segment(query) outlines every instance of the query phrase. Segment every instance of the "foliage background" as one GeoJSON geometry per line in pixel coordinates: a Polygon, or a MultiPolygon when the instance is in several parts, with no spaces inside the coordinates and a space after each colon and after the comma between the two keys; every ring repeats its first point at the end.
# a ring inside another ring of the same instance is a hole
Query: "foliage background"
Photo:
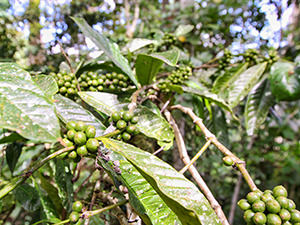
{"type": "MultiPolygon", "coordinates": [[[[197,66],[223,54],[224,47],[238,54],[249,48],[255,48],[266,49],[272,47],[278,50],[282,57],[300,62],[299,53],[300,49],[299,0],[280,1],[275,0],[257,1],[253,0],[173,1],[156,1],[152,0],[128,1],[117,0],[113,1],[82,0],[64,1],[31,0],[25,1],[4,1],[0,1],[0,61],[15,61],[29,71],[45,73],[52,71],[58,72],[60,63],[65,60],[61,52],[59,42],[66,51],[74,63],[79,63],[81,59],[96,57],[99,53],[93,44],[81,34],[76,24],[71,20],[69,16],[83,16],[93,28],[104,32],[108,37],[123,47],[131,37],[152,38],[154,33],[158,30],[165,32],[173,32],[181,24],[191,24],[195,26],[194,31],[187,36],[183,47],[187,49],[192,56],[191,60],[197,66]],[[126,33],[134,20],[134,10],[137,3],[140,11],[136,26],[132,34],[126,33]],[[126,13],[125,4],[131,7],[126,13]]],[[[226,119],[222,112],[216,107],[209,112],[200,110],[197,106],[204,103],[197,99],[183,94],[178,101],[185,102],[186,106],[193,107],[205,119],[205,123],[218,137],[229,148],[236,154],[247,161],[247,167],[261,190],[273,188],[276,184],[284,184],[288,189],[291,198],[295,200],[296,204],[300,206],[300,174],[299,162],[300,158],[300,122],[299,101],[287,103],[280,103],[270,110],[266,121],[256,135],[248,136],[244,127],[226,119]]],[[[196,166],[228,216],[231,208],[231,200],[234,188],[240,183],[238,173],[222,166],[221,155],[211,147],[198,162],[196,166]]],[[[194,155],[204,143],[201,133],[194,126],[191,120],[188,118],[179,126],[184,136],[190,155],[194,155]]],[[[176,151],[167,151],[160,156],[178,169],[183,166],[177,159],[176,151]]],[[[249,190],[246,184],[242,182],[239,197],[243,197],[249,190]]],[[[237,209],[234,224],[241,224],[241,210],[237,209]]],[[[243,110],[243,104],[236,109],[237,113],[243,110]]],[[[201,80],[203,75],[198,73],[197,78],[201,80]]],[[[178,112],[177,118],[185,116],[178,112]]],[[[26,155],[24,161],[31,156],[26,155]]],[[[5,174],[5,169],[0,171],[5,174]]]]}

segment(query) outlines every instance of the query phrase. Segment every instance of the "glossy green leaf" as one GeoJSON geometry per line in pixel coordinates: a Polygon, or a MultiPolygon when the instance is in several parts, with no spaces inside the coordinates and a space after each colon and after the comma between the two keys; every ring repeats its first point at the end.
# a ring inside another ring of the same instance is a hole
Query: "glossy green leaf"
{"type": "MultiPolygon", "coordinates": [[[[137,113],[139,119],[137,125],[139,131],[149,137],[153,138],[157,140],[159,145],[164,146],[165,150],[169,149],[172,145],[174,136],[172,130],[170,126],[167,122],[162,116],[158,115],[145,107],[138,106],[135,112],[137,113]]],[[[93,107],[109,116],[114,112],[119,110],[127,106],[127,104],[120,104],[117,98],[117,95],[101,92],[80,92],[79,94],[82,99],[86,102],[93,107]]]]}
{"type": "Polygon", "coordinates": [[[59,197],[57,188],[54,186],[53,185],[50,181],[45,178],[40,174],[39,176],[40,182],[40,187],[46,192],[55,208],[55,210],[57,213],[61,213],[63,209],[62,202],[60,198],[59,197]]]}
{"type": "Polygon", "coordinates": [[[12,174],[13,174],[15,167],[21,154],[22,150],[22,149],[24,145],[23,143],[19,143],[15,142],[15,143],[8,144],[6,147],[6,160],[10,170],[12,174]]]}
{"type": "Polygon", "coordinates": [[[141,38],[135,38],[133,39],[128,43],[126,45],[122,50],[124,53],[129,52],[133,52],[138,50],[148,45],[152,44],[156,44],[158,42],[154,40],[145,39],[141,38]]]}
{"type": "Polygon", "coordinates": [[[187,25],[182,25],[184,24],[180,25],[176,28],[176,29],[174,33],[175,36],[180,36],[185,35],[193,30],[194,26],[189,24],[187,25]]]}
{"type": "Polygon", "coordinates": [[[174,137],[173,131],[169,124],[162,116],[155,113],[148,109],[147,107],[146,107],[141,106],[137,107],[136,111],[138,118],[138,122],[136,126],[138,127],[139,131],[148,137],[149,137],[153,138],[157,140],[159,145],[165,148],[164,149],[164,150],[168,150],[173,145],[173,141],[174,137]]]}
{"type": "Polygon", "coordinates": [[[42,142],[56,142],[60,135],[60,127],[54,111],[54,105],[46,98],[44,93],[36,83],[32,80],[30,75],[15,64],[11,63],[0,63],[0,128],[4,128],[16,131],[17,133],[30,140],[42,142]]]}
{"type": "Polygon", "coordinates": [[[238,66],[230,68],[230,69],[225,71],[223,75],[218,76],[213,85],[212,92],[218,94],[220,93],[221,94],[228,89],[232,82],[243,72],[247,69],[248,65],[248,63],[243,63],[245,64],[239,64],[238,66]]]}
{"type": "Polygon", "coordinates": [[[54,178],[56,183],[58,187],[58,193],[59,197],[62,201],[62,204],[67,207],[67,211],[71,209],[73,201],[73,187],[72,178],[73,178],[72,174],[70,170],[69,163],[63,160],[55,159],[55,171],[54,178]]]}
{"type": "Polygon", "coordinates": [[[18,186],[15,190],[15,196],[17,201],[20,202],[20,203],[25,210],[32,212],[36,210],[40,207],[40,202],[39,195],[36,189],[30,185],[26,183],[23,184],[18,186]]]}
{"type": "Polygon", "coordinates": [[[55,80],[52,76],[46,75],[36,75],[38,76],[34,76],[33,79],[48,98],[52,98],[54,94],[55,95],[58,91],[58,87],[57,84],[55,80]]]}
{"type": "Polygon", "coordinates": [[[164,201],[178,217],[183,225],[191,225],[195,224],[215,225],[220,224],[220,222],[211,206],[204,196],[192,182],[188,180],[181,174],[168,164],[148,152],[143,151],[131,145],[125,143],[110,139],[103,138],[102,141],[105,147],[120,154],[128,160],[148,182],[160,196],[164,201]]]}
{"type": "Polygon", "coordinates": [[[127,59],[122,55],[119,48],[117,44],[112,42],[103,35],[100,33],[96,31],[91,27],[89,25],[83,18],[76,18],[72,17],[72,18],[77,24],[85,36],[90,38],[99,49],[103,50],[106,55],[126,74],[127,74],[136,86],[138,86],[138,83],[132,70],[131,69],[127,59]]]}
{"type": "Polygon", "coordinates": [[[238,76],[229,87],[229,91],[228,100],[229,104],[232,108],[238,105],[240,101],[242,101],[244,98],[258,81],[261,77],[264,72],[267,65],[266,61],[265,63],[258,64],[249,68],[238,76]]]}
{"type": "Polygon", "coordinates": [[[121,104],[118,99],[118,95],[102,92],[80,92],[78,93],[82,100],[89,104],[99,111],[109,116],[113,113],[112,112],[120,110],[125,104],[121,104]]]}
{"type": "Polygon", "coordinates": [[[136,72],[138,80],[141,85],[146,85],[152,83],[153,80],[155,76],[156,75],[163,64],[163,61],[160,59],[155,58],[149,55],[143,54],[139,54],[137,57],[136,63],[135,64],[136,72]]]}
{"type": "Polygon", "coordinates": [[[233,112],[231,107],[221,98],[216,94],[211,92],[206,88],[194,82],[189,82],[186,84],[190,87],[183,86],[182,88],[184,92],[197,95],[208,100],[213,102],[217,105],[225,110],[230,112],[234,119],[235,117],[236,121],[237,119],[233,112]]]}
{"type": "Polygon", "coordinates": [[[268,114],[270,108],[274,103],[274,97],[271,92],[268,80],[263,80],[265,81],[260,82],[256,85],[254,87],[249,93],[245,109],[245,125],[248,135],[252,136],[255,132],[265,120],[268,114]]]}
{"type": "Polygon", "coordinates": [[[137,170],[133,165],[126,160],[123,156],[116,152],[105,149],[104,152],[102,148],[102,154],[106,154],[109,158],[109,161],[104,160],[99,157],[101,165],[114,177],[120,181],[123,185],[127,187],[129,194],[129,200],[131,204],[135,209],[142,219],[145,224],[159,224],[163,225],[176,224],[181,224],[177,217],[171,209],[166,205],[162,199],[151,186],[137,170]],[[117,174],[115,165],[118,165],[119,172],[117,174]]]}
{"type": "Polygon", "coordinates": [[[153,53],[148,56],[150,56],[154,58],[158,59],[162,61],[170,66],[176,66],[177,63],[180,55],[180,50],[175,48],[168,51],[162,52],[153,53]]]}
{"type": "Polygon", "coordinates": [[[73,101],[67,98],[60,95],[55,95],[54,97],[56,110],[58,115],[63,122],[66,123],[70,121],[82,121],[89,125],[93,125],[96,129],[97,133],[95,134],[98,136],[102,135],[104,131],[106,128],[101,122],[101,121],[96,118],[92,113],[86,110],[81,106],[73,101]]]}
{"type": "Polygon", "coordinates": [[[294,63],[286,61],[280,61],[273,64],[270,70],[269,80],[271,85],[270,85],[272,93],[276,98],[277,100],[282,101],[294,101],[300,99],[300,67],[296,67],[294,63]]]}
{"type": "Polygon", "coordinates": [[[51,198],[42,191],[39,185],[36,180],[37,179],[33,179],[35,188],[39,196],[39,197],[41,204],[41,208],[43,212],[44,216],[45,214],[46,219],[54,218],[58,217],[58,215],[55,210],[53,202],[52,203],[51,198]]]}

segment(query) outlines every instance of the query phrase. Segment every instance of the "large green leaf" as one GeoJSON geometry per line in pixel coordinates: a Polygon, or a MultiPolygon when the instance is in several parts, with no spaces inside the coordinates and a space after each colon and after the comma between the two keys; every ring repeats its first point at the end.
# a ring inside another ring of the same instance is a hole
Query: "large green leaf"
{"type": "Polygon", "coordinates": [[[112,42],[103,35],[100,33],[96,31],[91,27],[88,24],[83,18],[73,18],[75,17],[71,18],[75,21],[85,36],[89,37],[94,43],[97,47],[104,51],[107,56],[125,73],[126,73],[136,86],[138,86],[138,83],[132,70],[131,69],[127,59],[122,55],[119,48],[117,44],[112,42]]]}
{"type": "Polygon", "coordinates": [[[81,106],[73,101],[67,98],[60,95],[55,95],[54,100],[55,98],[55,105],[57,113],[61,120],[65,123],[69,122],[70,121],[82,121],[89,125],[93,125],[96,129],[97,133],[95,134],[98,136],[102,135],[104,131],[106,128],[101,122],[101,121],[96,118],[92,113],[86,110],[81,106]]]}
{"type": "Polygon", "coordinates": [[[172,147],[173,143],[174,136],[173,131],[169,124],[162,116],[157,114],[150,110],[146,107],[142,106],[138,106],[136,110],[138,118],[138,121],[137,126],[140,132],[149,137],[153,138],[157,140],[159,145],[165,148],[163,150],[167,150],[172,147]]]}
{"type": "Polygon", "coordinates": [[[274,97],[271,93],[270,86],[268,80],[264,80],[256,85],[254,87],[249,93],[245,109],[245,124],[248,135],[253,135],[254,133],[265,120],[269,111],[269,109],[274,103],[274,97]]]}
{"type": "Polygon", "coordinates": [[[208,89],[201,85],[197,83],[193,82],[189,82],[186,84],[190,87],[183,86],[182,88],[184,92],[197,95],[201,97],[209,100],[213,102],[219,106],[220,107],[228,111],[232,114],[233,118],[237,119],[233,112],[231,107],[221,98],[216,94],[209,91],[208,89]]]}
{"type": "Polygon", "coordinates": [[[70,170],[69,163],[63,160],[55,159],[54,161],[55,163],[54,178],[58,188],[58,193],[59,197],[62,201],[63,205],[67,207],[67,212],[71,209],[73,201],[73,187],[72,178],[73,178],[72,174],[70,170]]]}
{"type": "Polygon", "coordinates": [[[45,215],[46,219],[54,218],[58,217],[58,214],[57,214],[53,203],[47,194],[42,191],[39,185],[36,180],[37,179],[33,179],[35,188],[36,189],[39,196],[40,201],[41,203],[43,214],[45,215]]]}
{"type": "Polygon", "coordinates": [[[32,212],[36,210],[40,207],[40,202],[38,193],[36,189],[30,185],[26,183],[24,183],[17,187],[15,191],[15,196],[17,200],[22,206],[25,209],[32,212]]]}
{"type": "Polygon", "coordinates": [[[140,54],[137,56],[136,65],[135,63],[136,72],[138,80],[141,85],[146,85],[151,83],[156,75],[163,64],[163,61],[160,59],[158,59],[149,55],[144,54],[140,54]]]}
{"type": "Polygon", "coordinates": [[[238,66],[230,68],[230,69],[225,71],[221,76],[218,76],[213,85],[212,92],[218,94],[220,93],[221,94],[225,91],[238,76],[247,69],[248,65],[248,63],[243,63],[245,64],[239,64],[238,66]]]}
{"type": "Polygon", "coordinates": [[[228,100],[229,104],[232,108],[238,105],[238,104],[249,92],[261,77],[261,76],[264,72],[267,65],[266,61],[265,63],[258,64],[249,68],[238,76],[234,81],[229,87],[229,91],[228,100]]]}
{"type": "Polygon", "coordinates": [[[211,206],[204,196],[191,181],[187,180],[183,175],[179,173],[171,166],[150,153],[143,151],[131,145],[115,140],[103,138],[102,141],[105,147],[120,154],[127,159],[148,182],[177,216],[183,225],[197,225],[201,224],[206,225],[215,225],[220,224],[220,222],[211,206]]]}
{"type": "MultiPolygon", "coordinates": [[[[138,117],[138,121],[137,126],[139,129],[139,131],[149,137],[153,138],[157,140],[159,145],[164,147],[165,150],[169,149],[172,146],[174,137],[173,132],[170,126],[164,118],[148,109],[146,107],[138,106],[136,110],[138,117]]],[[[95,108],[101,112],[105,113],[106,115],[110,115],[114,112],[119,110],[127,106],[127,104],[121,104],[118,100],[116,95],[107,93],[99,92],[80,92],[79,94],[82,99],[90,105],[95,108]]]]}
{"type": "Polygon", "coordinates": [[[38,76],[34,76],[33,79],[48,98],[52,98],[52,96],[56,94],[58,91],[58,86],[55,80],[52,76],[46,75],[36,75],[38,76]]]}
{"type": "Polygon", "coordinates": [[[60,128],[59,123],[54,111],[54,106],[47,98],[44,93],[36,83],[31,78],[29,74],[14,63],[0,63],[0,128],[6,128],[15,131],[24,137],[33,141],[48,142],[56,142],[60,135],[60,128]]]}
{"type": "Polygon", "coordinates": [[[168,51],[163,52],[159,52],[150,54],[151,57],[158,59],[162,61],[170,66],[176,66],[177,63],[180,55],[180,50],[176,48],[175,48],[168,51]]]}
{"type": "Polygon", "coordinates": [[[129,52],[133,52],[138,50],[139,49],[151,44],[156,44],[157,42],[156,40],[152,40],[140,38],[137,38],[133,39],[128,43],[126,45],[122,50],[124,53],[129,52]]]}
{"type": "Polygon", "coordinates": [[[176,224],[181,224],[177,217],[174,213],[165,203],[162,199],[145,179],[137,170],[133,165],[126,160],[123,156],[116,152],[106,149],[102,149],[102,153],[109,157],[109,161],[105,160],[100,157],[98,162],[115,178],[122,182],[123,185],[127,187],[129,194],[129,200],[131,204],[135,209],[142,219],[145,224],[159,224],[163,225],[176,224]],[[118,165],[118,170],[122,172],[116,172],[116,166],[114,165],[118,165]]]}
{"type": "Polygon", "coordinates": [[[174,33],[175,36],[181,36],[186,34],[192,31],[194,27],[194,26],[189,24],[187,25],[179,25],[176,29],[174,33]]]}

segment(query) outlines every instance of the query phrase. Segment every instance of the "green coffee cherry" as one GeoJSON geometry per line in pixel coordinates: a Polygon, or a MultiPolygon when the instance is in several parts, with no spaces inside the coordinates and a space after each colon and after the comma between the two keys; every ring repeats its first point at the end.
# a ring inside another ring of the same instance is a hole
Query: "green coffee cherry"
{"type": "Polygon", "coordinates": [[[289,201],[286,197],[282,196],[277,197],[276,199],[279,203],[281,206],[281,208],[288,209],[289,207],[289,201]]]}
{"type": "Polygon", "coordinates": [[[254,223],[258,225],[262,225],[266,223],[267,222],[267,218],[264,213],[260,212],[256,212],[252,219],[254,223]]]}
{"type": "Polygon", "coordinates": [[[291,217],[290,221],[293,223],[299,223],[300,221],[300,212],[297,210],[293,209],[291,212],[291,217]]]}
{"type": "Polygon", "coordinates": [[[112,113],[111,117],[114,122],[116,122],[120,120],[121,118],[120,114],[117,112],[113,112],[115,113],[112,113]]]}
{"type": "Polygon", "coordinates": [[[72,210],[76,212],[81,212],[81,211],[83,207],[82,203],[79,201],[75,201],[72,206],[72,210]]]}
{"type": "Polygon", "coordinates": [[[125,128],[126,128],[127,125],[125,121],[123,120],[119,120],[116,125],[117,128],[121,130],[125,128]]]}
{"type": "Polygon", "coordinates": [[[273,214],[278,213],[279,213],[281,209],[281,207],[279,203],[275,200],[269,200],[266,202],[266,206],[267,210],[271,213],[275,213],[273,214]]]}
{"type": "Polygon", "coordinates": [[[131,139],[131,135],[129,133],[125,132],[122,134],[123,141],[124,140],[125,141],[129,141],[131,139]]]}
{"type": "Polygon", "coordinates": [[[267,215],[267,224],[270,225],[281,225],[282,223],[281,219],[277,214],[273,214],[271,213],[267,215]]]}
{"type": "Polygon", "coordinates": [[[131,120],[131,123],[134,124],[138,123],[138,117],[137,116],[133,116],[131,120]]]}
{"type": "Polygon", "coordinates": [[[264,193],[261,198],[261,200],[265,202],[265,203],[269,200],[273,200],[274,198],[272,194],[268,193],[264,193]]]}
{"type": "Polygon", "coordinates": [[[280,218],[284,221],[286,221],[290,220],[291,216],[290,212],[286,209],[281,209],[281,211],[279,213],[280,218]]]}
{"type": "Polygon", "coordinates": [[[223,156],[223,163],[227,166],[232,166],[234,163],[233,159],[229,156],[225,156],[224,158],[223,156]]]}
{"type": "Polygon", "coordinates": [[[76,124],[75,130],[78,131],[85,131],[85,130],[87,126],[84,122],[80,121],[79,120],[76,124]]]}
{"type": "Polygon", "coordinates": [[[72,142],[66,138],[64,138],[63,140],[63,144],[64,143],[66,147],[70,147],[74,145],[73,142],[72,142]]]}
{"type": "Polygon", "coordinates": [[[136,126],[134,125],[130,125],[126,127],[126,130],[129,134],[133,134],[136,129],[136,126]]]}
{"type": "Polygon", "coordinates": [[[84,155],[85,157],[88,153],[88,151],[86,145],[81,145],[83,146],[79,146],[76,150],[77,154],[83,157],[84,155]]]}
{"type": "Polygon", "coordinates": [[[288,197],[287,196],[287,191],[281,184],[280,186],[276,186],[273,190],[273,196],[276,198],[280,196],[288,197]]]}
{"type": "Polygon", "coordinates": [[[248,223],[254,222],[252,220],[252,219],[254,216],[255,214],[252,210],[248,209],[250,210],[246,210],[244,214],[244,220],[248,223]]]}
{"type": "Polygon", "coordinates": [[[86,145],[87,149],[91,152],[96,152],[99,146],[99,144],[98,140],[94,138],[90,138],[86,143],[86,145]]]}
{"type": "Polygon", "coordinates": [[[79,219],[79,213],[75,211],[73,211],[69,216],[70,221],[74,223],[76,223],[79,219]]]}
{"type": "Polygon", "coordinates": [[[246,199],[242,199],[237,203],[240,208],[244,211],[245,211],[251,208],[251,206],[246,199]]]}
{"type": "Polygon", "coordinates": [[[87,138],[94,138],[96,134],[96,128],[94,126],[90,125],[88,126],[87,126],[85,131],[87,138]]]}
{"type": "Polygon", "coordinates": [[[77,155],[76,151],[72,151],[68,154],[68,158],[73,159],[74,159],[78,156],[77,155]]]}
{"type": "MultiPolygon", "coordinates": [[[[291,225],[293,224],[288,221],[286,221],[281,225],[291,225]]],[[[300,225],[300,223],[296,223],[293,225],[300,225]]]]}
{"type": "Polygon", "coordinates": [[[84,133],[80,131],[78,132],[76,132],[74,136],[74,141],[77,145],[81,146],[79,145],[84,145],[86,142],[86,137],[85,133],[84,133]]]}
{"type": "Polygon", "coordinates": [[[254,192],[249,192],[246,197],[249,203],[251,204],[258,200],[260,200],[260,197],[258,193],[254,192]]]}
{"type": "Polygon", "coordinates": [[[133,114],[127,111],[128,112],[125,112],[122,118],[127,122],[128,122],[133,118],[133,114]]]}
{"type": "Polygon", "coordinates": [[[75,130],[70,130],[67,132],[67,136],[69,140],[73,140],[76,132],[75,130]]]}
{"type": "Polygon", "coordinates": [[[252,205],[252,210],[255,212],[264,212],[266,207],[264,202],[262,200],[259,200],[255,201],[252,205]]]}

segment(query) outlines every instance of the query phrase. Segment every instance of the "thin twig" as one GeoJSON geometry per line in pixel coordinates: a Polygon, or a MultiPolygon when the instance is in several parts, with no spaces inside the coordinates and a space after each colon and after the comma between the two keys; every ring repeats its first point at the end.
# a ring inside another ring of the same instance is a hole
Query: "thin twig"
{"type": "Polygon", "coordinates": [[[211,138],[212,143],[217,147],[217,149],[221,151],[224,155],[229,156],[231,157],[234,162],[234,165],[239,169],[251,190],[253,191],[257,190],[257,188],[255,184],[250,175],[246,169],[245,164],[245,162],[240,159],[236,156],[228,149],[222,144],[218,141],[216,137],[208,130],[201,119],[195,115],[192,109],[179,105],[175,105],[170,108],[172,109],[178,109],[187,114],[191,117],[194,123],[198,125],[201,130],[206,138],[207,139],[211,138]]]}
{"type": "MultiPolygon", "coordinates": [[[[97,196],[97,192],[100,186],[100,180],[97,180],[94,188],[92,198],[89,206],[89,210],[92,210],[93,207],[97,196]]],[[[89,223],[89,216],[85,221],[84,225],[88,225],[89,223]]]]}
{"type": "Polygon", "coordinates": [[[192,159],[189,163],[184,166],[179,172],[180,173],[182,173],[183,174],[189,167],[195,163],[195,162],[202,154],[209,146],[211,144],[211,140],[210,138],[200,150],[192,159]]]}
{"type": "Polygon", "coordinates": [[[163,151],[164,147],[162,147],[160,148],[153,153],[153,155],[156,155],[162,151],[163,151]]]}
{"type": "MultiPolygon", "coordinates": [[[[229,224],[223,211],[221,207],[215,198],[197,170],[192,164],[188,169],[194,179],[210,203],[210,204],[216,213],[222,224],[223,225],[229,225],[229,224]]],[[[184,145],[184,140],[177,125],[170,112],[166,110],[164,114],[172,127],[174,131],[176,143],[177,143],[179,153],[180,157],[185,164],[189,164],[190,161],[185,144],[184,145]]]]}
{"type": "Polygon", "coordinates": [[[238,180],[235,186],[234,191],[232,198],[230,211],[229,216],[229,223],[232,224],[233,224],[233,223],[235,212],[236,207],[239,194],[242,181],[242,176],[240,172],[238,175],[238,180]]]}
{"type": "Polygon", "coordinates": [[[58,43],[60,47],[60,49],[65,58],[67,63],[70,68],[71,72],[74,73],[74,69],[72,67],[70,59],[67,55],[63,48],[62,44],[61,44],[59,40],[58,43]]]}

